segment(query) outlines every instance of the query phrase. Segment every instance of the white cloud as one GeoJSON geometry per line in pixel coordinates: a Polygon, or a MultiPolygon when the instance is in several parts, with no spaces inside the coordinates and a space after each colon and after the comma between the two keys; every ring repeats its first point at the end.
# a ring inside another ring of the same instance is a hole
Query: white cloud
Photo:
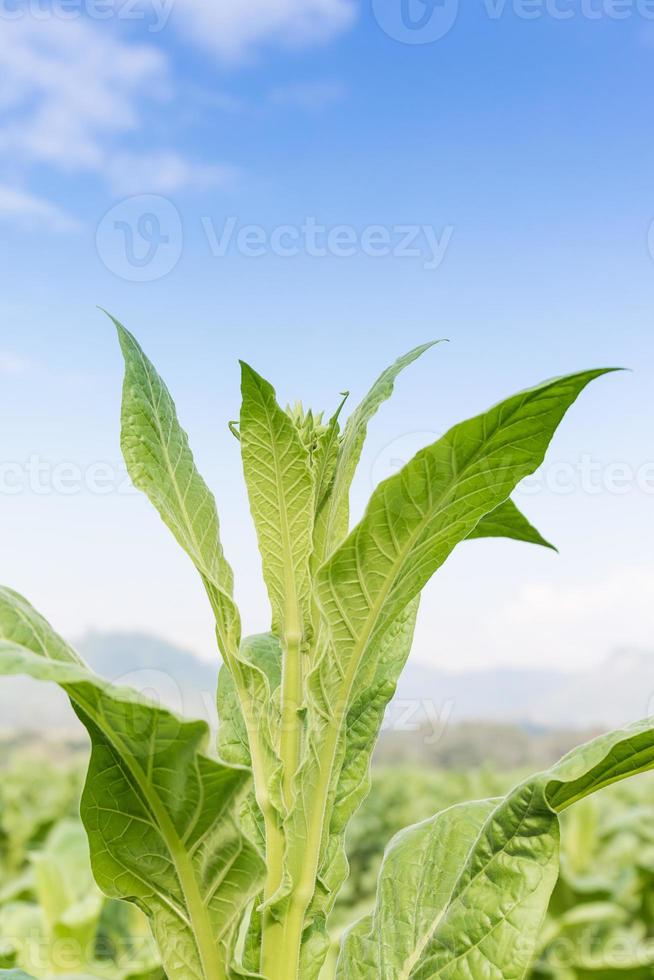
{"type": "Polygon", "coordinates": [[[491,618],[486,636],[488,647],[518,652],[523,663],[526,655],[529,662],[565,668],[575,668],[597,664],[613,650],[623,646],[647,647],[652,645],[652,600],[654,596],[654,568],[640,567],[622,567],[600,580],[557,587],[547,584],[526,584],[517,595],[491,618]]]}
{"type": "Polygon", "coordinates": [[[171,194],[185,187],[191,187],[195,190],[203,190],[213,187],[222,187],[231,186],[238,177],[238,170],[227,166],[196,164],[171,151],[150,154],[116,153],[107,161],[105,172],[114,191],[118,194],[128,195],[142,193],[171,194]]]}
{"type": "Polygon", "coordinates": [[[303,82],[279,87],[272,90],[270,94],[270,101],[277,105],[294,107],[310,111],[318,111],[344,99],[347,94],[347,89],[342,83],[330,81],[320,82],[303,82]]]}
{"type": "Polygon", "coordinates": [[[355,0],[247,0],[221,0],[214,2],[207,0],[176,0],[170,17],[175,28],[195,42],[214,51],[225,60],[242,59],[261,47],[270,44],[286,47],[297,47],[330,40],[351,26],[356,17],[358,8],[355,0]]]}
{"type": "MultiPolygon", "coordinates": [[[[147,151],[136,150],[133,144],[146,130],[150,109],[173,95],[171,67],[153,32],[147,44],[124,40],[107,20],[22,17],[3,21],[0,37],[0,161],[5,182],[12,183],[30,165],[45,165],[63,174],[93,173],[106,181],[116,193],[171,193],[186,187],[202,189],[229,184],[237,174],[233,168],[188,160],[171,147],[153,147],[149,139],[147,151]]],[[[357,12],[356,0],[222,0],[177,0],[171,5],[164,0],[160,28],[166,27],[165,13],[180,34],[216,53],[224,60],[240,60],[266,45],[290,47],[326,41],[351,25],[357,12]]],[[[73,220],[44,200],[14,191],[14,200],[5,199],[5,210],[64,229],[73,220]]],[[[274,101],[315,109],[342,96],[336,86],[323,84],[290,86],[273,94],[274,101]]],[[[153,0],[140,0],[141,7],[152,6],[153,0]]]]}
{"type": "MultiPolygon", "coordinates": [[[[50,19],[46,23],[27,19],[6,22],[0,34],[0,72],[4,82],[0,99],[0,154],[8,167],[17,164],[46,164],[63,173],[97,173],[117,194],[148,193],[171,193],[187,187],[202,189],[211,186],[225,186],[236,174],[229,166],[198,164],[169,149],[138,151],[128,148],[129,136],[141,132],[148,108],[170,96],[172,88],[168,62],[162,53],[151,45],[124,43],[103,23],[50,19]]],[[[16,193],[13,200],[5,200],[5,208],[64,227],[65,215],[45,202],[16,193]]]]}
{"type": "Polygon", "coordinates": [[[101,170],[106,161],[108,140],[137,129],[139,122],[138,100],[144,91],[151,98],[162,98],[168,91],[167,67],[164,57],[152,46],[126,44],[114,37],[106,27],[79,21],[63,21],[52,18],[46,24],[28,18],[4,23],[0,38],[0,67],[3,77],[3,99],[0,103],[0,150],[28,161],[50,163],[65,171],[101,170]]]}
{"type": "Polygon", "coordinates": [[[0,185],[0,220],[8,220],[30,229],[38,227],[58,232],[66,232],[78,230],[81,226],[76,219],[51,202],[20,189],[0,185]]]}

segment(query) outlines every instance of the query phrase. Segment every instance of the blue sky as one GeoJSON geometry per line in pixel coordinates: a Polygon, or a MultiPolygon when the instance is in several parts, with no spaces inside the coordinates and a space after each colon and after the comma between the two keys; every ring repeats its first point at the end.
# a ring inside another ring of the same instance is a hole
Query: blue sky
{"type": "Polygon", "coordinates": [[[413,367],[373,426],[353,497],[358,513],[374,483],[448,425],[541,378],[587,366],[618,364],[635,370],[597,382],[565,421],[539,484],[520,495],[525,510],[562,549],[558,557],[509,543],[475,543],[461,549],[428,589],[414,657],[454,668],[499,663],[579,665],[598,663],[619,646],[652,644],[654,471],[652,305],[654,298],[654,152],[651,99],[654,77],[654,6],[646,1],[448,0],[431,8],[410,0],[409,15],[427,26],[412,30],[401,21],[401,0],[226,0],[71,2],[67,6],[4,0],[0,10],[0,243],[2,263],[0,362],[3,450],[0,574],[26,593],[71,637],[91,628],[146,628],[212,656],[210,622],[192,572],[142,500],[124,486],[118,448],[120,360],[112,331],[96,306],[109,308],[133,330],[170,384],[203,470],[216,490],[246,620],[252,629],[265,628],[267,616],[234,441],[224,423],[238,414],[238,357],[244,357],[274,381],[281,397],[330,408],[344,387],[355,397],[400,352],[432,336],[451,339],[413,367]],[[98,463],[114,473],[104,493],[95,484],[98,463]]]}

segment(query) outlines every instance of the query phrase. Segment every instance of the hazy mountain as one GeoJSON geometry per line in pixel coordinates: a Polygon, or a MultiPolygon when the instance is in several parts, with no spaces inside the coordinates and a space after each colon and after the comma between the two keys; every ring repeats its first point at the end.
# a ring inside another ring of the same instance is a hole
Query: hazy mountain
{"type": "Polygon", "coordinates": [[[98,673],[114,683],[135,688],[166,706],[190,717],[200,717],[216,724],[215,694],[219,665],[218,651],[214,664],[201,660],[190,652],[153,636],[134,633],[90,633],[78,643],[78,648],[91,667],[98,673]]]}
{"type": "Polygon", "coordinates": [[[503,668],[466,672],[445,672],[409,664],[400,682],[390,724],[400,711],[399,703],[408,711],[411,705],[424,724],[440,719],[443,724],[472,720],[508,721],[550,729],[565,728],[618,727],[654,713],[654,653],[626,649],[617,652],[602,664],[594,668],[572,673],[557,671],[503,668]]]}
{"type": "MultiPolygon", "coordinates": [[[[419,665],[409,665],[401,679],[396,698],[385,721],[385,731],[414,732],[421,727],[437,741],[449,725],[472,720],[510,722],[542,730],[616,727],[654,712],[654,653],[626,650],[617,653],[600,667],[576,673],[510,668],[465,672],[435,670],[419,665]]],[[[153,636],[128,633],[92,633],[76,644],[93,669],[109,680],[141,690],[161,703],[189,716],[216,722],[214,699],[218,662],[210,664],[182,649],[153,636]]],[[[62,693],[47,686],[24,678],[0,679],[0,730],[75,731],[78,725],[62,693]]]]}

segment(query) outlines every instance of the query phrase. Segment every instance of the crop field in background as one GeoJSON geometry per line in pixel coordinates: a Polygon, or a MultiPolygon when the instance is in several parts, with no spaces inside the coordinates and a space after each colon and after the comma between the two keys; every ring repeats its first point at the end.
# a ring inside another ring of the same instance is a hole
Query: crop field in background
{"type": "MultiPolygon", "coordinates": [[[[164,980],[145,920],[131,905],[103,898],[92,878],[85,835],[77,812],[86,760],[84,748],[76,745],[54,751],[38,744],[7,749],[0,788],[0,968],[20,967],[27,944],[38,944],[43,964],[43,977],[105,978],[109,980],[164,980]]],[[[539,956],[530,980],[646,980],[654,972],[654,775],[649,774],[608,789],[570,809],[563,817],[562,872],[542,931],[539,956]]],[[[351,825],[347,850],[353,872],[334,910],[331,923],[334,939],[373,905],[376,879],[385,845],[397,831],[457,802],[504,793],[525,774],[494,768],[440,771],[381,765],[374,770],[373,791],[351,825]]],[[[325,967],[321,980],[332,977],[333,956],[325,967]]]]}

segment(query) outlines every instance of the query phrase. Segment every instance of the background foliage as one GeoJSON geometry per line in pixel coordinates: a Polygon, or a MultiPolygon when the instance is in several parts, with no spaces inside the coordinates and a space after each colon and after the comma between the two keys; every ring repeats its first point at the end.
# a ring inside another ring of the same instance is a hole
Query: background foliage
{"type": "MultiPolygon", "coordinates": [[[[68,977],[77,980],[164,980],[143,916],[127,904],[103,898],[91,877],[86,840],[76,812],[84,767],[84,748],[71,744],[49,749],[38,742],[31,746],[4,745],[0,798],[0,968],[23,966],[25,944],[38,942],[43,970],[39,980],[68,977]]],[[[562,874],[551,902],[531,980],[646,980],[654,972],[654,776],[648,775],[619,784],[577,805],[563,815],[562,874]]],[[[559,754],[569,735],[519,738],[521,769],[505,766],[517,733],[509,726],[469,725],[446,741],[453,749],[431,752],[441,767],[377,764],[372,791],[355,819],[348,837],[348,852],[352,873],[330,921],[334,938],[371,906],[383,848],[395,832],[455,803],[504,793],[535,765],[528,749],[540,759],[548,749],[559,754]],[[481,741],[494,763],[485,767],[476,766],[481,741]]],[[[382,739],[379,756],[401,757],[401,749],[395,740],[382,739]]],[[[324,980],[330,980],[334,956],[324,970],[324,980]]]]}

